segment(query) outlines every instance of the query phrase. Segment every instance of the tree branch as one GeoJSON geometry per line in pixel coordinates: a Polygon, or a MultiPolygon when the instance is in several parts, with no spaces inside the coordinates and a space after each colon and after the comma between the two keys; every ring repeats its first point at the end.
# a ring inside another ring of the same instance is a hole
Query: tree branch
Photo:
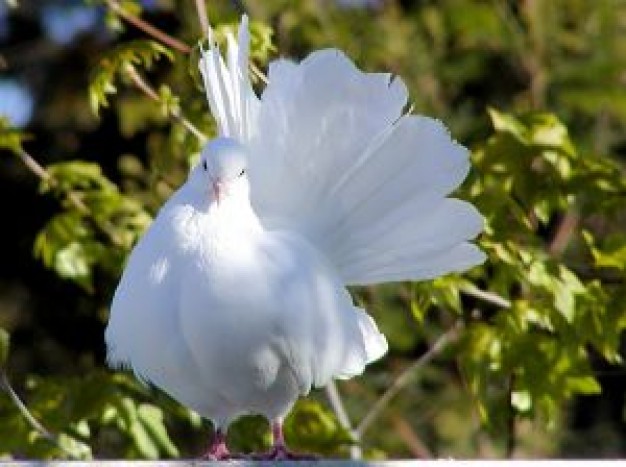
{"type": "Polygon", "coordinates": [[[555,234],[548,247],[548,252],[553,256],[560,256],[566,249],[573,235],[577,230],[580,219],[579,214],[572,208],[565,213],[559,224],[555,234]]]}
{"type": "Polygon", "coordinates": [[[372,424],[382,413],[392,400],[408,383],[416,372],[429,363],[446,348],[448,344],[456,340],[458,337],[461,324],[457,323],[438,338],[428,351],[402,372],[394,381],[380,398],[376,402],[357,427],[355,431],[361,437],[372,424]]]}
{"type": "Polygon", "coordinates": [[[429,459],[433,458],[433,455],[421,439],[420,439],[415,431],[406,419],[398,415],[393,415],[391,421],[394,428],[399,437],[402,439],[411,452],[414,457],[420,459],[429,459]]]}
{"type": "MultiPolygon", "coordinates": [[[[40,164],[28,153],[24,149],[19,149],[16,154],[28,169],[40,179],[45,181],[53,187],[57,185],[58,181],[40,164]]],[[[92,213],[88,206],[85,204],[75,192],[69,191],[67,194],[67,198],[72,205],[80,212],[85,215],[91,215],[92,213]]],[[[103,225],[96,223],[104,233],[108,235],[114,244],[119,245],[123,245],[123,243],[115,231],[114,226],[107,222],[103,225]]]]}
{"type": "Polygon", "coordinates": [[[511,302],[503,297],[493,292],[485,291],[478,288],[472,285],[460,285],[460,291],[465,294],[500,307],[503,308],[511,308],[511,302]]]}
{"type": "Polygon", "coordinates": [[[187,54],[190,53],[191,49],[188,45],[143,20],[139,17],[131,14],[124,10],[116,0],[105,0],[108,7],[123,19],[137,28],[143,31],[148,35],[180,52],[187,54]]]}
{"type": "MultiPolygon", "coordinates": [[[[359,443],[361,437],[354,429],[343,404],[340,394],[336,385],[335,381],[332,380],[325,388],[326,394],[339,422],[343,428],[351,434],[356,442],[359,443]]],[[[357,444],[351,447],[350,452],[351,459],[362,459],[362,451],[359,445],[357,444]]]]}
{"type": "Polygon", "coordinates": [[[62,445],[54,434],[49,431],[33,416],[14,390],[9,381],[5,369],[0,369],[0,387],[4,390],[30,426],[36,431],[45,439],[72,458],[77,458],[75,454],[62,445]]]}
{"type": "MultiPolygon", "coordinates": [[[[128,65],[125,70],[135,86],[147,96],[155,102],[161,103],[161,99],[155,89],[153,88],[146,82],[132,65],[128,65]]],[[[183,125],[186,129],[197,137],[201,142],[205,142],[207,138],[203,133],[181,114],[180,110],[170,108],[169,115],[183,125]]]]}
{"type": "Polygon", "coordinates": [[[204,0],[195,0],[196,9],[199,22],[201,26],[202,34],[203,32],[204,37],[208,37],[209,33],[209,25],[207,12],[205,2],[204,0]]]}

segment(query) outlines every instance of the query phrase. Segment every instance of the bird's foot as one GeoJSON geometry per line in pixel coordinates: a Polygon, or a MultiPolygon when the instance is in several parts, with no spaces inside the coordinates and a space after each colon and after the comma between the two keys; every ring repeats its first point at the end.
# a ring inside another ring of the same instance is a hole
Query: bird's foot
{"type": "Polygon", "coordinates": [[[211,461],[220,461],[242,459],[246,457],[239,454],[234,454],[229,451],[226,442],[226,435],[220,431],[218,431],[207,450],[201,457],[201,459],[211,461]]]}
{"type": "Polygon", "coordinates": [[[239,460],[243,460],[248,459],[248,456],[242,454],[236,453],[232,453],[227,450],[217,450],[209,449],[201,456],[200,460],[211,461],[218,461],[239,460]]]}
{"type": "Polygon", "coordinates": [[[201,459],[211,461],[215,461],[228,460],[233,458],[231,454],[228,450],[225,444],[216,444],[210,446],[206,452],[201,456],[201,459]]]}
{"type": "Polygon", "coordinates": [[[309,460],[307,461],[319,460],[319,457],[311,454],[303,453],[298,453],[291,451],[284,445],[277,445],[279,446],[274,446],[267,452],[258,454],[254,454],[250,457],[255,460],[274,461],[287,460],[304,461],[309,460]]]}

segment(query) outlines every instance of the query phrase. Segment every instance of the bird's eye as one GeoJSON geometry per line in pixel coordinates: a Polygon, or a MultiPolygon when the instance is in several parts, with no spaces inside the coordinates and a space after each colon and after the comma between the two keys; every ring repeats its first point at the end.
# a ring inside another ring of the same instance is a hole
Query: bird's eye
{"type": "Polygon", "coordinates": [[[206,171],[208,168],[207,161],[205,160],[203,160],[202,165],[203,169],[206,171]]]}
{"type": "Polygon", "coordinates": [[[245,169],[242,169],[240,173],[239,172],[239,177],[243,176],[245,173],[246,172],[245,169]]]}

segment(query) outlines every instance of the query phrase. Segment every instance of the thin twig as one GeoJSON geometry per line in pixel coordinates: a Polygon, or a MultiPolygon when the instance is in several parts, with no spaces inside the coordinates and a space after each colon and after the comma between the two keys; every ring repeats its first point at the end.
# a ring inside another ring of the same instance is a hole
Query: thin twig
{"type": "Polygon", "coordinates": [[[250,69],[255,76],[262,81],[265,85],[269,84],[269,81],[267,77],[254,63],[250,61],[249,64],[250,69]]]}
{"type": "Polygon", "coordinates": [[[548,247],[549,253],[554,256],[559,256],[564,253],[573,235],[577,230],[580,219],[579,215],[574,208],[572,208],[566,212],[559,224],[555,234],[548,247]]]}
{"type": "Polygon", "coordinates": [[[344,406],[339,392],[335,382],[331,380],[331,381],[325,388],[327,397],[336,415],[339,422],[343,428],[351,434],[357,444],[351,445],[350,453],[351,459],[362,459],[362,451],[359,444],[360,438],[359,434],[354,429],[344,406]]]}
{"type": "MultiPolygon", "coordinates": [[[[128,65],[126,68],[126,72],[133,83],[136,87],[151,99],[161,104],[161,99],[155,89],[153,88],[146,82],[132,65],[128,65]]],[[[203,133],[181,114],[180,110],[176,109],[170,109],[169,114],[202,142],[206,142],[206,137],[203,133]]]]}
{"type": "MultiPolygon", "coordinates": [[[[58,186],[58,182],[37,160],[24,150],[20,149],[17,154],[20,159],[29,170],[42,180],[46,182],[52,187],[58,186]]],[[[85,215],[91,215],[92,213],[88,206],[84,204],[80,197],[74,191],[69,191],[66,195],[70,203],[79,211],[85,215]]],[[[108,222],[102,224],[96,223],[102,230],[106,234],[110,237],[113,243],[117,245],[123,245],[122,241],[117,234],[113,225],[108,222]]]]}
{"type": "Polygon", "coordinates": [[[511,302],[503,297],[493,292],[485,291],[471,285],[464,285],[460,287],[460,291],[465,294],[492,304],[504,308],[511,308],[511,302]]]}
{"type": "Polygon", "coordinates": [[[201,26],[202,32],[204,37],[208,37],[209,33],[209,26],[207,12],[205,2],[204,0],[195,0],[196,9],[198,17],[199,22],[201,26]]]}
{"type": "Polygon", "coordinates": [[[415,373],[431,361],[435,357],[441,353],[444,348],[451,342],[457,339],[459,334],[460,324],[456,324],[438,338],[432,346],[418,359],[401,373],[393,382],[386,391],[376,402],[357,427],[355,430],[361,437],[372,424],[382,413],[392,400],[411,380],[415,373]]]}
{"type": "Polygon", "coordinates": [[[56,436],[45,428],[30,412],[26,406],[19,397],[9,382],[5,369],[0,369],[0,387],[4,390],[30,426],[36,431],[45,439],[51,443],[71,457],[76,459],[76,455],[61,444],[56,436]]]}
{"type": "Polygon", "coordinates": [[[190,53],[191,49],[188,45],[143,20],[139,17],[131,14],[124,10],[116,0],[105,0],[108,7],[126,21],[155,39],[185,54],[190,53]]]}
{"type": "Polygon", "coordinates": [[[411,425],[406,419],[399,415],[393,414],[391,421],[394,428],[399,437],[403,440],[415,458],[424,459],[431,459],[433,456],[429,449],[419,437],[411,425]]]}
{"type": "MultiPolygon", "coordinates": [[[[58,182],[50,174],[46,169],[42,166],[29,154],[23,150],[19,150],[18,156],[29,170],[42,180],[46,181],[52,187],[56,186],[58,182]]],[[[68,192],[68,198],[73,205],[81,212],[84,214],[90,213],[89,209],[74,192],[68,192]]]]}
{"type": "MultiPolygon", "coordinates": [[[[190,53],[192,49],[190,46],[148,23],[140,18],[129,13],[122,9],[122,8],[116,0],[105,0],[108,6],[121,17],[131,24],[144,32],[158,41],[170,46],[179,51],[186,54],[190,53]]],[[[208,19],[205,6],[203,0],[196,0],[196,7],[198,11],[198,16],[203,30],[203,34],[208,35],[208,19]]],[[[264,83],[268,84],[267,76],[251,61],[249,65],[252,73],[264,83]]]]}
{"type": "MultiPolygon", "coordinates": [[[[122,9],[117,0],[106,0],[107,5],[114,11],[129,23],[136,27],[155,39],[183,53],[188,54],[191,52],[192,48],[188,45],[150,24],[140,18],[129,13],[122,9]]],[[[203,0],[196,0],[196,7],[203,34],[208,37],[209,23],[205,5],[203,0]]],[[[250,62],[250,68],[253,74],[266,84],[268,84],[267,77],[254,63],[250,62]]],[[[242,12],[246,11],[240,3],[242,12]]]]}

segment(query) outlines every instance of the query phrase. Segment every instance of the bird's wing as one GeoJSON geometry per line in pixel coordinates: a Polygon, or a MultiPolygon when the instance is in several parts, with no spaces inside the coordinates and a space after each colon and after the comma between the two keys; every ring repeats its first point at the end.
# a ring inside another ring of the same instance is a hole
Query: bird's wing
{"type": "Polygon", "coordinates": [[[229,31],[226,35],[228,45],[225,64],[218,46],[214,40],[212,30],[209,28],[209,46],[208,50],[201,49],[201,58],[199,62],[199,68],[203,78],[207,99],[212,113],[217,123],[220,135],[237,139],[242,142],[248,141],[255,126],[256,115],[259,104],[248,77],[249,53],[249,41],[248,20],[247,16],[243,14],[237,41],[229,31]]]}
{"type": "Polygon", "coordinates": [[[131,253],[111,305],[109,321],[105,334],[108,361],[111,366],[131,368],[141,380],[155,384],[194,409],[203,412],[203,404],[206,399],[206,389],[196,377],[197,370],[181,333],[178,317],[178,307],[180,284],[180,267],[176,233],[172,222],[170,210],[167,203],[131,253]]]}
{"type": "Polygon", "coordinates": [[[261,97],[256,129],[250,143],[250,160],[251,199],[257,213],[267,228],[294,230],[308,238],[334,265],[345,283],[359,284],[431,278],[447,272],[463,270],[483,261],[484,255],[470,241],[483,229],[483,218],[471,204],[446,197],[463,181],[469,169],[468,151],[452,140],[446,128],[438,121],[427,117],[403,114],[408,92],[402,81],[387,74],[361,72],[340,50],[315,51],[299,64],[280,59],[270,64],[269,83],[261,97]]]}

